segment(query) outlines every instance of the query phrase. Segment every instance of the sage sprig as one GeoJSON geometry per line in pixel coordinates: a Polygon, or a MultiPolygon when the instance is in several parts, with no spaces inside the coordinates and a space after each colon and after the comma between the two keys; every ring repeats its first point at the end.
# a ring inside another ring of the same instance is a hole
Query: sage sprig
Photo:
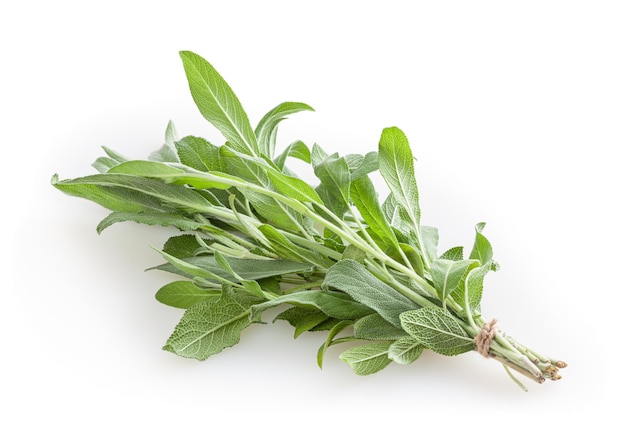
{"type": "Polygon", "coordinates": [[[397,126],[383,129],[377,149],[366,154],[329,154],[316,144],[309,147],[299,139],[276,153],[278,124],[289,115],[313,109],[304,103],[286,102],[271,109],[254,129],[238,98],[212,65],[193,52],[180,52],[193,100],[204,117],[223,134],[225,141],[217,145],[197,136],[179,137],[173,123],[168,123],[163,146],[143,160],[130,159],[110,149],[93,164],[97,174],[64,180],[53,175],[52,184],[64,193],[93,201],[112,211],[97,227],[98,234],[115,223],[127,221],[169,227],[177,232],[158,250],[165,262],[153,268],[175,274],[178,278],[159,289],[155,296],[160,303],[186,310],[163,348],[180,356],[203,360],[237,343],[244,328],[263,321],[265,311],[281,306],[273,320],[284,320],[294,327],[296,337],[304,332],[328,332],[316,356],[320,368],[329,347],[343,343],[351,344],[340,356],[359,376],[380,371],[391,363],[408,364],[417,360],[425,349],[450,357],[474,350],[501,363],[518,384],[511,369],[539,383],[560,378],[559,371],[566,363],[542,355],[516,341],[480,315],[484,276],[498,268],[482,222],[475,227],[475,240],[467,258],[461,246],[439,252],[437,228],[422,225],[413,155],[405,135],[397,126]],[[318,180],[314,185],[304,181],[288,168],[290,159],[309,164],[318,180]],[[378,172],[389,189],[387,199],[380,201],[370,175],[378,172]]]}

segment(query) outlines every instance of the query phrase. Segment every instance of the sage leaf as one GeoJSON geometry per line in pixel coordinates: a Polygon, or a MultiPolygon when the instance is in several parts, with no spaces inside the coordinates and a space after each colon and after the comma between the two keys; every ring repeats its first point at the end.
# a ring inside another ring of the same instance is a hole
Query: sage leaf
{"type": "Polygon", "coordinates": [[[414,303],[394,289],[377,278],[361,264],[353,260],[340,260],[331,267],[327,273],[322,287],[337,289],[349,294],[352,298],[376,311],[385,319],[397,327],[401,327],[399,316],[403,312],[417,308],[414,303]]]}
{"type": "Polygon", "coordinates": [[[100,233],[105,229],[116,223],[129,221],[141,224],[152,225],[157,225],[165,227],[172,226],[180,230],[196,230],[202,228],[203,224],[189,218],[182,214],[175,213],[153,212],[132,213],[124,212],[113,212],[103,219],[97,226],[97,232],[100,233]]]}
{"type": "Polygon", "coordinates": [[[350,169],[351,176],[351,180],[356,180],[373,172],[378,170],[378,152],[374,151],[369,152],[363,156],[359,154],[360,160],[354,164],[350,169]]]}
{"type": "Polygon", "coordinates": [[[420,234],[422,238],[424,247],[423,252],[426,256],[427,261],[434,261],[437,257],[437,250],[439,239],[438,229],[434,227],[430,226],[420,225],[420,234]]]}
{"type": "Polygon", "coordinates": [[[349,168],[345,158],[332,155],[327,157],[314,168],[315,175],[320,179],[321,185],[328,189],[332,193],[337,195],[345,206],[349,205],[350,197],[350,185],[351,181],[349,168]]]}
{"type": "Polygon", "coordinates": [[[250,325],[249,313],[250,307],[260,301],[256,296],[225,291],[218,301],[200,302],[187,309],[163,348],[180,356],[202,360],[238,343],[240,339],[240,332],[250,325]]]}
{"type": "Polygon", "coordinates": [[[431,267],[431,276],[440,298],[443,300],[449,296],[463,281],[468,270],[479,265],[478,260],[466,260],[456,261],[444,259],[438,259],[433,261],[431,267]]]}
{"type": "Polygon", "coordinates": [[[357,375],[369,375],[380,371],[389,365],[391,362],[388,355],[391,342],[378,342],[374,343],[358,346],[345,351],[340,354],[340,359],[347,363],[357,375]]]}
{"type": "Polygon", "coordinates": [[[469,257],[471,259],[475,259],[480,261],[481,265],[484,265],[492,261],[493,253],[492,247],[490,243],[487,239],[482,233],[486,223],[478,223],[475,227],[475,239],[474,244],[469,257]]]}
{"type": "Polygon", "coordinates": [[[372,309],[353,300],[350,296],[343,293],[323,290],[304,290],[291,293],[262,303],[252,308],[252,321],[258,320],[264,311],[281,304],[288,304],[306,307],[313,307],[319,310],[329,317],[345,320],[350,320],[357,319],[372,313],[372,309]]]}
{"type": "Polygon", "coordinates": [[[274,162],[276,166],[279,170],[284,170],[285,164],[288,157],[293,157],[301,160],[307,163],[311,163],[311,153],[309,149],[304,142],[300,141],[295,141],[286,148],[281,154],[274,158],[274,162]]]}
{"type": "Polygon", "coordinates": [[[452,248],[451,248],[444,252],[439,258],[448,260],[457,261],[463,260],[463,247],[461,246],[457,246],[452,248]]]}
{"type": "Polygon", "coordinates": [[[172,162],[170,163],[180,162],[175,148],[175,142],[179,139],[177,131],[173,122],[169,121],[166,129],[165,136],[165,142],[159,150],[152,152],[149,156],[149,160],[153,161],[162,162],[172,162]]]}
{"type": "Polygon", "coordinates": [[[221,294],[221,290],[214,289],[212,290],[199,288],[192,281],[178,280],[167,284],[159,289],[154,297],[163,304],[178,308],[186,309],[198,303],[205,302],[217,301],[221,294]]]}
{"type": "Polygon", "coordinates": [[[378,154],[380,172],[391,192],[393,198],[399,206],[395,209],[394,215],[398,215],[401,223],[410,222],[410,233],[416,236],[417,247],[422,252],[427,268],[430,264],[430,249],[422,242],[420,222],[421,215],[418,190],[414,172],[413,157],[407,138],[401,130],[396,127],[391,127],[383,130],[380,140],[378,154]]]}
{"type": "Polygon", "coordinates": [[[366,174],[351,182],[351,193],[352,199],[359,212],[370,228],[382,241],[380,244],[382,249],[393,248],[398,249],[398,242],[390,226],[386,220],[380,206],[374,186],[371,180],[366,174]]]}
{"type": "Polygon", "coordinates": [[[181,163],[197,170],[202,171],[226,171],[221,165],[219,147],[212,144],[205,139],[193,136],[187,136],[175,143],[177,155],[181,163]]]}
{"type": "MultiPolygon", "coordinates": [[[[272,223],[298,232],[302,226],[310,228],[310,220],[269,195],[244,187],[239,190],[260,215],[266,219],[268,223],[272,223]]],[[[221,148],[222,154],[227,156],[227,168],[229,173],[251,183],[256,184],[266,189],[273,190],[275,186],[269,174],[268,163],[261,160],[256,160],[241,154],[229,152],[227,148],[221,148]]],[[[275,181],[284,189],[289,186],[289,176],[275,177],[275,181]]],[[[311,197],[318,200],[317,196],[300,187],[300,192],[304,191],[302,197],[311,197]]]]}
{"type": "Polygon", "coordinates": [[[100,157],[97,159],[92,164],[92,165],[95,169],[101,173],[107,173],[109,169],[121,163],[109,157],[100,157]]]}
{"type": "Polygon", "coordinates": [[[270,225],[266,224],[257,228],[271,244],[276,252],[283,258],[290,260],[304,262],[308,262],[321,267],[328,267],[333,264],[330,259],[314,250],[305,248],[296,244],[285,238],[285,236],[277,229],[270,225]]]}
{"type": "Polygon", "coordinates": [[[323,312],[313,309],[306,309],[302,307],[291,307],[276,316],[273,321],[280,320],[287,320],[294,328],[294,339],[298,338],[304,332],[310,331],[329,319],[323,312]]]}
{"type": "Polygon", "coordinates": [[[396,127],[391,127],[383,130],[379,144],[378,156],[380,173],[385,181],[398,204],[404,208],[416,230],[419,230],[420,217],[419,198],[417,184],[415,178],[413,161],[414,159],[407,140],[403,132],[396,127]]]}
{"type": "Polygon", "coordinates": [[[353,324],[353,321],[349,320],[344,320],[338,322],[331,327],[328,334],[326,339],[323,343],[318,350],[317,357],[317,362],[319,367],[322,368],[325,355],[328,348],[334,343],[335,337],[339,334],[346,328],[353,324]]]}
{"type": "Polygon", "coordinates": [[[127,212],[162,211],[169,212],[179,208],[185,212],[203,212],[210,205],[206,199],[198,194],[192,189],[180,186],[173,186],[157,180],[138,176],[128,175],[101,174],[59,181],[57,176],[53,176],[52,184],[58,189],[67,194],[91,200],[112,211],[127,212]]]}
{"type": "MultiPolygon", "coordinates": [[[[258,280],[270,277],[286,274],[307,272],[313,269],[313,265],[309,263],[296,261],[243,258],[239,258],[222,256],[223,260],[229,265],[230,270],[225,270],[216,260],[215,255],[204,255],[202,256],[196,256],[180,259],[180,264],[184,263],[205,272],[192,273],[193,276],[202,276],[202,273],[207,274],[211,273],[228,280],[235,281],[239,279],[252,280],[258,280]],[[237,273],[236,277],[232,275],[232,272],[237,273]]],[[[154,268],[157,269],[175,272],[169,265],[159,265],[154,268]]]]}
{"type": "Polygon", "coordinates": [[[286,196],[302,202],[310,202],[320,204],[324,203],[314,189],[308,184],[302,180],[296,177],[286,175],[272,169],[269,173],[270,180],[274,185],[278,192],[286,196]]]}
{"type": "Polygon", "coordinates": [[[437,353],[448,356],[454,356],[471,350],[475,347],[473,340],[450,313],[443,309],[431,307],[423,308],[402,313],[400,316],[402,327],[406,332],[424,346],[437,353]]]}
{"type": "Polygon", "coordinates": [[[181,51],[180,55],[188,81],[191,94],[198,109],[205,118],[222,133],[233,149],[254,156],[259,154],[257,141],[247,116],[239,100],[230,87],[208,61],[193,52],[181,51]]]}
{"type": "Polygon", "coordinates": [[[195,256],[200,247],[196,235],[188,234],[183,234],[170,237],[163,245],[162,251],[177,258],[183,259],[195,256]]]}
{"type": "Polygon", "coordinates": [[[388,355],[391,360],[399,364],[405,365],[414,362],[422,354],[424,347],[419,341],[411,336],[405,336],[391,343],[388,355]]]}
{"type": "Polygon", "coordinates": [[[492,270],[490,264],[486,264],[482,266],[472,269],[468,274],[465,280],[464,287],[464,294],[467,298],[467,303],[472,311],[479,312],[480,310],[480,305],[482,298],[484,279],[487,273],[492,270]]]}
{"type": "Polygon", "coordinates": [[[373,340],[396,340],[407,335],[405,331],[392,324],[378,314],[376,312],[368,315],[364,316],[354,323],[354,335],[356,339],[373,340]]]}
{"type": "MultiPolygon", "coordinates": [[[[283,102],[265,114],[258,124],[255,130],[255,134],[258,141],[259,151],[260,155],[270,158],[274,156],[278,124],[288,116],[295,113],[303,111],[313,111],[313,108],[306,104],[298,102],[283,102]]],[[[282,169],[282,166],[278,168],[282,169]]]]}
{"type": "Polygon", "coordinates": [[[311,150],[310,162],[314,169],[318,167],[321,162],[325,160],[329,156],[323,149],[323,148],[316,143],[314,143],[311,150]]]}

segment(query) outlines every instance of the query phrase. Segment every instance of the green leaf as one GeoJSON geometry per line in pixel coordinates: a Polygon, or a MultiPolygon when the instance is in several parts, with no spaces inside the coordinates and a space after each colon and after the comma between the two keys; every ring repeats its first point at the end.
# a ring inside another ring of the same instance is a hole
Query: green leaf
{"type": "Polygon", "coordinates": [[[261,156],[269,157],[273,157],[275,149],[276,136],[278,124],[288,116],[301,111],[313,111],[313,108],[306,104],[297,102],[283,102],[264,115],[255,129],[255,134],[258,141],[259,151],[261,156]]]}
{"type": "Polygon", "coordinates": [[[445,300],[463,281],[468,270],[479,265],[478,260],[465,260],[457,261],[442,259],[437,259],[432,262],[431,271],[432,280],[439,295],[440,299],[445,300]]]}
{"type": "Polygon", "coordinates": [[[201,302],[206,302],[217,301],[221,294],[221,290],[211,290],[199,288],[192,281],[179,280],[167,284],[159,289],[155,296],[158,301],[166,305],[178,308],[186,309],[201,302]]]}
{"type": "Polygon", "coordinates": [[[189,277],[196,277],[208,280],[216,280],[220,282],[224,279],[230,278],[230,274],[226,272],[216,264],[215,268],[211,267],[201,267],[193,263],[194,259],[183,259],[170,255],[163,251],[153,248],[170,264],[157,266],[150,269],[156,269],[168,271],[189,277]]]}
{"type": "MultiPolygon", "coordinates": [[[[282,174],[263,159],[253,158],[222,148],[221,152],[226,158],[225,160],[229,173],[244,180],[273,191],[277,191],[275,183],[279,185],[283,191],[289,191],[290,179],[297,179],[282,174]],[[272,178],[269,177],[272,172],[272,178]]],[[[311,221],[281,202],[268,195],[243,188],[239,188],[241,192],[255,209],[268,223],[272,223],[292,231],[299,231],[301,227],[309,227],[311,221]]],[[[298,193],[299,197],[308,199],[313,198],[320,199],[305,188],[307,184],[303,182],[296,189],[290,190],[294,193],[298,193]]]]}
{"type": "Polygon", "coordinates": [[[224,171],[221,166],[220,159],[219,148],[201,137],[187,136],[176,142],[175,147],[181,163],[200,171],[224,171]]]}
{"type": "MultiPolygon", "coordinates": [[[[399,246],[405,257],[406,257],[415,273],[419,275],[420,277],[424,277],[424,273],[423,260],[421,254],[412,246],[406,243],[400,243],[399,246]]],[[[394,252],[389,255],[400,262],[404,261],[399,253],[394,252]]]]}
{"type": "Polygon", "coordinates": [[[188,51],[181,51],[180,54],[188,81],[191,94],[201,114],[222,133],[233,149],[252,156],[257,156],[259,152],[257,141],[247,116],[239,100],[230,87],[210,63],[195,53],[188,51]]]}
{"type": "Polygon", "coordinates": [[[420,240],[420,217],[419,198],[413,163],[414,159],[407,139],[402,131],[394,126],[383,130],[379,144],[378,158],[380,172],[396,202],[403,209],[398,212],[401,217],[403,213],[408,216],[412,226],[411,230],[417,235],[420,249],[422,253],[426,251],[420,240]]]}
{"type": "Polygon", "coordinates": [[[423,251],[426,255],[427,261],[434,261],[437,257],[437,249],[439,240],[438,229],[434,227],[428,226],[420,226],[420,232],[423,242],[424,247],[423,251]]]}
{"type": "Polygon", "coordinates": [[[378,152],[373,151],[368,153],[364,156],[360,155],[354,155],[359,156],[359,160],[353,162],[350,168],[351,178],[353,181],[367,175],[368,174],[377,170],[378,170],[378,152]]]}
{"type": "MultiPolygon", "coordinates": [[[[224,257],[234,272],[238,274],[241,278],[248,280],[259,280],[264,278],[293,273],[303,273],[312,271],[314,266],[309,263],[303,262],[275,259],[256,259],[244,258],[224,257]]],[[[191,260],[197,262],[201,266],[205,265],[210,266],[215,265],[209,255],[205,257],[196,257],[191,260]]]]}
{"type": "Polygon", "coordinates": [[[308,184],[302,180],[296,177],[286,175],[276,170],[268,170],[270,179],[279,193],[296,200],[303,202],[309,202],[323,204],[322,200],[313,188],[308,184]]]}
{"type": "Polygon", "coordinates": [[[175,143],[178,139],[178,135],[175,127],[172,121],[169,121],[165,134],[165,142],[159,150],[155,151],[149,155],[149,160],[160,162],[173,162],[171,163],[179,162],[179,160],[175,150],[175,143]]]}
{"type": "Polygon", "coordinates": [[[373,313],[360,318],[354,325],[354,335],[356,339],[371,340],[396,340],[405,336],[406,336],[406,332],[392,324],[378,314],[377,313],[373,313]]]}
{"type": "Polygon", "coordinates": [[[307,309],[300,307],[292,307],[277,315],[274,319],[274,321],[279,320],[287,320],[294,328],[294,339],[301,335],[304,332],[312,330],[320,324],[328,320],[328,316],[319,310],[307,309]]]}
{"type": "Polygon", "coordinates": [[[184,357],[204,360],[228,347],[232,346],[239,342],[241,332],[250,325],[249,312],[251,306],[258,303],[259,299],[250,295],[225,291],[218,301],[202,302],[188,308],[165,345],[164,349],[184,357]]]}
{"type": "Polygon", "coordinates": [[[184,234],[171,237],[165,242],[162,251],[177,258],[183,259],[195,256],[197,251],[199,250],[201,246],[195,235],[188,234],[184,234]]]}
{"type": "Polygon", "coordinates": [[[442,254],[439,258],[442,259],[457,261],[463,260],[463,248],[462,246],[458,246],[449,249],[442,254]]]}
{"type": "Polygon", "coordinates": [[[358,319],[373,312],[370,308],[353,300],[347,295],[341,292],[328,291],[324,290],[304,290],[287,294],[253,307],[252,312],[252,320],[256,321],[264,311],[282,304],[289,304],[304,307],[313,307],[319,310],[329,317],[345,320],[349,320],[358,319]]]}
{"type": "Polygon", "coordinates": [[[285,237],[283,233],[282,233],[271,225],[266,224],[258,227],[258,229],[270,243],[273,250],[283,258],[294,261],[309,262],[317,266],[324,267],[329,267],[333,261],[318,252],[296,245],[285,237]]]}
{"type": "Polygon", "coordinates": [[[328,157],[328,154],[316,143],[314,143],[311,150],[310,162],[312,165],[314,169],[324,160],[328,157]]]}
{"type": "Polygon", "coordinates": [[[356,261],[361,264],[363,264],[367,255],[363,250],[353,245],[349,245],[344,248],[341,259],[347,259],[356,261]]]}
{"type": "Polygon", "coordinates": [[[202,228],[203,224],[177,213],[151,212],[145,213],[113,212],[100,222],[97,227],[97,232],[100,233],[105,229],[116,223],[121,222],[130,221],[141,224],[152,225],[156,225],[166,227],[172,226],[180,230],[196,230],[202,228]]]}
{"type": "Polygon", "coordinates": [[[478,223],[475,228],[476,233],[475,237],[475,241],[469,258],[479,260],[482,266],[492,261],[493,253],[492,248],[490,243],[482,233],[483,228],[484,230],[485,223],[478,223]]]}
{"type": "Polygon", "coordinates": [[[191,189],[179,186],[169,185],[160,181],[143,177],[128,175],[101,174],[66,180],[58,180],[57,175],[53,176],[52,183],[56,188],[69,195],[80,197],[95,202],[112,211],[129,212],[162,211],[166,212],[178,209],[189,212],[203,212],[209,205],[208,201],[191,189]]]}
{"type": "Polygon", "coordinates": [[[389,358],[394,362],[405,365],[414,362],[422,353],[425,347],[417,340],[410,336],[405,336],[393,342],[389,349],[389,358]]]}
{"type": "MultiPolygon", "coordinates": [[[[348,208],[348,206],[343,200],[342,196],[335,190],[324,185],[320,184],[315,189],[320,198],[323,202],[324,206],[341,219],[344,215],[348,208]]],[[[325,217],[327,217],[325,212],[321,211],[320,210],[319,214],[325,217]]],[[[334,219],[329,218],[330,222],[334,219]]]]}
{"type": "Polygon", "coordinates": [[[346,328],[352,325],[353,321],[350,320],[338,321],[330,330],[324,343],[319,347],[317,355],[317,362],[319,367],[322,368],[323,364],[323,360],[325,356],[327,349],[332,345],[335,338],[338,334],[346,328]]]}
{"type": "Polygon", "coordinates": [[[293,157],[301,160],[307,163],[311,163],[311,153],[309,149],[304,142],[300,141],[296,141],[291,144],[279,155],[273,160],[276,166],[279,170],[283,170],[288,157],[293,157]]]}
{"type": "Polygon", "coordinates": [[[382,370],[391,363],[388,355],[391,342],[379,342],[355,347],[341,353],[340,359],[347,363],[357,375],[367,375],[375,373],[382,370]]]}
{"type": "MultiPolygon", "coordinates": [[[[224,269],[216,260],[215,255],[204,255],[185,258],[179,258],[184,264],[189,265],[206,273],[210,273],[231,281],[238,281],[238,278],[248,280],[258,280],[274,276],[295,273],[304,273],[312,270],[313,265],[309,263],[276,259],[262,259],[223,257],[230,267],[238,276],[237,278],[231,275],[230,271],[224,269]]],[[[161,265],[154,268],[161,270],[171,271],[176,273],[173,268],[167,265],[161,265]]],[[[199,272],[194,272],[192,276],[204,276],[199,272]]]]}
{"type": "Polygon", "coordinates": [[[106,173],[111,168],[121,163],[109,157],[99,157],[92,165],[95,169],[101,173],[106,173]]]}
{"type": "Polygon", "coordinates": [[[385,319],[397,327],[401,327],[399,316],[402,312],[416,308],[416,304],[385,283],[378,279],[361,264],[353,260],[340,260],[331,267],[327,273],[322,286],[323,289],[333,288],[347,293],[355,300],[373,309],[385,319]]]}
{"type": "Polygon", "coordinates": [[[469,272],[465,280],[464,288],[463,290],[468,299],[468,303],[471,309],[478,312],[480,309],[480,305],[482,298],[484,279],[486,275],[491,270],[491,266],[489,263],[479,267],[475,268],[469,272]]]}
{"type": "Polygon", "coordinates": [[[367,175],[363,176],[353,181],[351,185],[351,192],[352,200],[369,227],[383,242],[379,244],[383,250],[389,247],[398,249],[398,242],[390,226],[387,222],[381,209],[373,183],[367,175]]]}
{"type": "Polygon", "coordinates": [[[222,253],[216,250],[213,255],[214,260],[217,265],[229,275],[234,279],[239,281],[244,278],[237,275],[237,274],[233,269],[222,253]]]}
{"type": "Polygon", "coordinates": [[[142,160],[132,160],[120,164],[110,169],[108,174],[121,174],[144,177],[159,179],[165,183],[180,185],[190,185],[197,189],[209,189],[213,188],[222,189],[228,189],[234,184],[238,183],[237,178],[218,172],[209,173],[204,171],[204,173],[193,171],[193,172],[174,166],[162,163],[142,160]]]}
{"type": "Polygon", "coordinates": [[[350,173],[346,159],[332,154],[325,159],[314,168],[314,173],[320,180],[321,184],[325,187],[332,193],[336,194],[347,207],[350,200],[350,173]]]}
{"type": "Polygon", "coordinates": [[[437,353],[448,356],[454,356],[471,350],[475,347],[473,340],[450,313],[443,309],[431,307],[418,309],[405,312],[400,315],[402,327],[407,333],[426,347],[437,353]]]}
{"type": "Polygon", "coordinates": [[[108,157],[109,157],[119,163],[121,163],[130,160],[125,156],[124,156],[112,149],[108,147],[104,146],[100,147],[104,150],[108,157]]]}

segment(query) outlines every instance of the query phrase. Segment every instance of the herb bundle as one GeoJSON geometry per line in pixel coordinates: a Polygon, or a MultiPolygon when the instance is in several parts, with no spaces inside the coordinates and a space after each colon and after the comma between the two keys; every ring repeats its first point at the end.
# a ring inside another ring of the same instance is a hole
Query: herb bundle
{"type": "Polygon", "coordinates": [[[192,97],[201,114],[222,133],[227,142],[219,146],[197,136],[179,137],[171,121],[167,128],[164,145],[145,160],[131,160],[108,148],[93,165],[99,173],[61,181],[55,174],[51,183],[64,193],[94,201],[112,212],[98,224],[97,233],[116,223],[125,221],[171,227],[177,232],[158,250],[165,262],[155,268],[180,276],[156,292],[157,301],[186,311],[163,348],[178,355],[203,360],[239,342],[241,332],[253,323],[263,322],[263,312],[281,305],[273,320],[285,320],[295,328],[295,337],[307,331],[328,332],[316,356],[320,368],[328,348],[341,343],[353,343],[339,355],[359,376],[378,372],[391,363],[408,364],[417,360],[425,349],[450,357],[473,350],[502,363],[509,375],[522,387],[512,370],[539,383],[560,378],[559,369],[567,364],[536,353],[500,330],[495,321],[485,322],[480,313],[484,277],[498,268],[482,222],[475,227],[475,240],[467,258],[461,246],[438,253],[438,229],[420,224],[420,210],[412,154],[406,136],[396,126],[383,129],[377,150],[364,154],[328,154],[319,146],[296,141],[276,153],[277,127],[288,115],[313,109],[302,102],[284,102],[266,113],[254,130],[238,98],[212,65],[193,52],[180,52],[192,97]],[[310,165],[318,181],[314,187],[297,176],[286,166],[291,157],[310,165]],[[390,193],[381,204],[369,174],[379,172],[390,193]]]}

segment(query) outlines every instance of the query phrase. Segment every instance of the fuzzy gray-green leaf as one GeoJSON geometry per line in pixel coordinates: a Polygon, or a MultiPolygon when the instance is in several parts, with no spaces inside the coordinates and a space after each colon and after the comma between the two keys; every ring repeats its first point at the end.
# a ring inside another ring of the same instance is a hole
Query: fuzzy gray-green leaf
{"type": "Polygon", "coordinates": [[[311,163],[311,153],[309,149],[304,142],[300,141],[295,141],[288,146],[281,154],[275,157],[273,161],[279,170],[283,170],[288,157],[293,157],[301,160],[307,163],[311,163]]]}
{"type": "Polygon", "coordinates": [[[442,309],[431,307],[428,307],[406,312],[400,315],[402,327],[407,333],[426,347],[442,355],[453,356],[472,350],[474,346],[473,340],[449,312],[442,309]]]}
{"type": "Polygon", "coordinates": [[[272,308],[281,304],[288,304],[306,307],[312,307],[319,310],[329,317],[346,320],[358,319],[373,312],[370,308],[353,300],[350,296],[341,292],[318,290],[304,290],[287,294],[253,307],[252,312],[252,317],[253,321],[257,320],[265,310],[272,308]]]}
{"type": "Polygon", "coordinates": [[[399,316],[402,312],[416,308],[415,304],[397,291],[377,278],[361,264],[353,260],[340,260],[331,267],[327,273],[322,288],[334,288],[348,293],[352,298],[376,311],[385,319],[397,327],[401,327],[399,316]]]}
{"type": "Polygon", "coordinates": [[[331,192],[337,195],[346,206],[349,204],[350,196],[350,186],[351,180],[349,168],[345,158],[332,155],[327,157],[315,167],[314,171],[316,175],[320,180],[321,184],[331,192]]]}
{"type": "Polygon", "coordinates": [[[129,213],[123,212],[113,212],[103,219],[97,226],[97,232],[100,233],[105,229],[116,223],[130,221],[141,224],[164,226],[172,226],[180,230],[195,230],[200,228],[204,225],[181,214],[176,213],[156,212],[129,213]]]}
{"type": "Polygon", "coordinates": [[[491,243],[487,239],[482,233],[485,223],[478,223],[475,228],[475,239],[473,247],[469,259],[476,259],[480,261],[482,266],[492,261],[493,253],[491,243]]]}
{"type": "Polygon", "coordinates": [[[398,242],[381,209],[374,186],[371,180],[367,175],[363,176],[353,181],[351,185],[351,197],[359,212],[369,227],[383,242],[379,244],[382,249],[393,248],[398,248],[398,242]]]}
{"type": "Polygon", "coordinates": [[[212,290],[200,288],[190,281],[180,280],[166,284],[158,290],[155,296],[158,301],[164,304],[174,307],[186,309],[201,302],[213,301],[217,301],[221,294],[221,290],[212,290]]]}
{"type": "Polygon", "coordinates": [[[239,100],[231,88],[211,64],[195,53],[181,50],[180,54],[188,81],[191,94],[201,114],[222,133],[232,147],[238,151],[254,156],[259,154],[256,138],[246,114],[239,100]]]}
{"type": "Polygon", "coordinates": [[[419,229],[420,217],[419,198],[413,163],[414,159],[407,139],[403,132],[394,126],[383,130],[379,144],[378,156],[379,168],[381,174],[398,204],[404,208],[411,220],[414,227],[419,229]]]}
{"type": "Polygon", "coordinates": [[[478,266],[479,262],[476,260],[466,260],[456,261],[444,259],[437,259],[432,262],[431,269],[431,273],[432,279],[440,299],[444,299],[449,295],[463,282],[465,275],[470,268],[478,266]]]}
{"type": "Polygon", "coordinates": [[[273,157],[275,149],[276,137],[278,124],[288,116],[295,113],[303,111],[313,111],[313,108],[306,104],[298,102],[283,102],[264,115],[255,129],[255,133],[258,143],[260,155],[267,157],[273,157]]]}
{"type": "Polygon", "coordinates": [[[345,351],[340,354],[340,359],[347,363],[357,375],[367,375],[375,373],[383,369],[391,363],[388,355],[391,342],[387,341],[358,346],[345,351]]]}
{"type": "Polygon", "coordinates": [[[407,335],[403,329],[397,327],[386,320],[376,313],[374,313],[361,317],[354,325],[354,335],[356,339],[373,340],[396,340],[407,335]]]}
{"type": "Polygon", "coordinates": [[[189,308],[185,313],[164,347],[165,350],[170,351],[184,357],[204,360],[228,347],[232,346],[239,342],[241,331],[250,325],[249,312],[251,306],[259,302],[258,298],[245,294],[237,294],[230,292],[223,294],[219,301],[198,303],[189,308]]]}
{"type": "Polygon", "coordinates": [[[393,342],[389,349],[389,358],[393,361],[400,364],[409,364],[413,362],[422,354],[424,347],[417,339],[407,335],[393,342]]]}
{"type": "Polygon", "coordinates": [[[52,182],[54,186],[67,194],[84,198],[95,202],[112,211],[126,212],[165,211],[172,211],[177,208],[184,211],[197,212],[202,212],[210,205],[207,200],[191,189],[186,187],[170,185],[160,181],[139,176],[107,174],[101,174],[60,181],[55,175],[52,182]]]}
{"type": "Polygon", "coordinates": [[[219,148],[202,138],[193,136],[187,136],[176,142],[175,146],[180,162],[199,171],[224,171],[220,159],[219,148]]]}

